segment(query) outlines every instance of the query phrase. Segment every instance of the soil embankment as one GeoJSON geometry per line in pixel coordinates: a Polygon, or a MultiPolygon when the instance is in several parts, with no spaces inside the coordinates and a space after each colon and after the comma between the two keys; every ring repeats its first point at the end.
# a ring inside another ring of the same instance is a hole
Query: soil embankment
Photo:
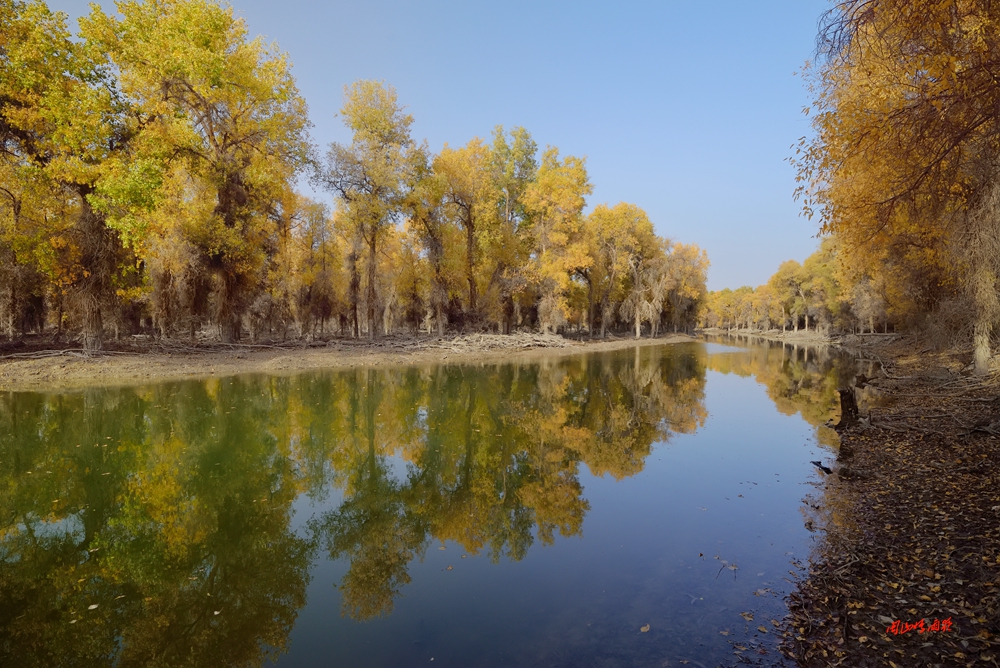
{"type": "Polygon", "coordinates": [[[971,351],[939,354],[909,337],[851,346],[874,360],[875,379],[859,378],[860,421],[841,432],[840,451],[826,486],[827,531],[811,561],[809,573],[792,596],[782,652],[802,666],[966,666],[997,665],[1000,654],[1000,375],[971,377],[971,351]]]}
{"type": "Polygon", "coordinates": [[[141,341],[89,356],[76,349],[38,350],[0,355],[0,391],[58,390],[93,386],[133,385],[152,381],[234,375],[244,373],[290,373],[308,370],[452,362],[471,363],[524,360],[545,356],[627,348],[635,346],[695,341],[693,337],[678,334],[654,339],[615,338],[595,341],[568,339],[560,336],[518,333],[511,335],[476,334],[450,337],[412,336],[391,336],[372,341],[345,339],[311,343],[260,345],[232,345],[214,344],[186,345],[174,342],[141,341]]]}
{"type": "Polygon", "coordinates": [[[718,328],[708,328],[697,331],[706,336],[722,336],[747,341],[764,341],[781,342],[789,344],[812,345],[837,345],[851,349],[865,349],[869,347],[882,348],[884,343],[900,339],[902,335],[896,333],[844,334],[831,335],[826,330],[818,329],[784,330],[777,329],[765,330],[733,330],[718,328]]]}

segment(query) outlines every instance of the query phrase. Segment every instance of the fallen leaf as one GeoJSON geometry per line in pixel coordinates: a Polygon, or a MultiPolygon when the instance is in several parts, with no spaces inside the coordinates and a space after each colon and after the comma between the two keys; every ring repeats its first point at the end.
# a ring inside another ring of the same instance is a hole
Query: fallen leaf
{"type": "Polygon", "coordinates": [[[756,629],[762,633],[766,633],[768,632],[766,627],[762,625],[758,626],[756,629]]]}
{"type": "Polygon", "coordinates": [[[98,608],[99,606],[99,604],[90,604],[92,605],[88,606],[88,610],[93,610],[98,608]]]}
{"type": "Polygon", "coordinates": [[[449,571],[453,569],[453,567],[454,566],[451,565],[447,566],[446,570],[450,570],[449,571]]]}
{"type": "Polygon", "coordinates": [[[650,630],[650,626],[651,625],[647,624],[640,628],[640,632],[645,633],[649,631],[650,630]]]}
{"type": "Polygon", "coordinates": [[[719,632],[721,635],[728,636],[730,632],[728,630],[724,630],[719,632]]]}
{"type": "Polygon", "coordinates": [[[745,619],[748,621],[753,621],[753,613],[751,612],[741,612],[740,615],[745,619]]]}

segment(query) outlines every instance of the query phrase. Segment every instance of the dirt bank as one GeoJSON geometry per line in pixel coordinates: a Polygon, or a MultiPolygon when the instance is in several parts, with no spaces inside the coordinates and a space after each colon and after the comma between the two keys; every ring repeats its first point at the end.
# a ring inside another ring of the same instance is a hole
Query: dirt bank
{"type": "Polygon", "coordinates": [[[997,666],[1000,653],[1000,390],[1000,375],[980,379],[970,376],[971,351],[937,353],[916,339],[852,344],[872,357],[876,379],[860,379],[861,420],[841,433],[841,448],[826,484],[826,533],[812,559],[809,573],[792,596],[784,633],[783,652],[802,666],[997,666]]]}
{"type": "Polygon", "coordinates": [[[137,341],[94,356],[87,356],[75,349],[51,350],[11,353],[0,357],[0,391],[57,390],[99,385],[134,385],[149,381],[231,375],[251,372],[288,373],[306,370],[448,362],[473,362],[526,360],[538,357],[650,345],[694,341],[692,337],[681,335],[639,340],[625,338],[596,341],[575,341],[558,336],[520,333],[508,336],[479,334],[450,337],[387,337],[377,341],[337,340],[323,343],[276,345],[227,345],[206,343],[192,346],[177,343],[137,341]]]}
{"type": "Polygon", "coordinates": [[[789,330],[783,331],[779,329],[767,330],[730,330],[719,328],[708,328],[699,331],[700,334],[707,336],[722,336],[750,342],[763,340],[768,341],[813,345],[824,344],[839,344],[844,337],[830,336],[822,330],[789,330]]]}

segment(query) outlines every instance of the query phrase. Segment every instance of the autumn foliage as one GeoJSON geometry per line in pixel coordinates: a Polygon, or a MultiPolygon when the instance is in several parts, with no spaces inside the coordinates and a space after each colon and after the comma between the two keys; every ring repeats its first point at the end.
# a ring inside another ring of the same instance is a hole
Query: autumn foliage
{"type": "Polygon", "coordinates": [[[310,142],[306,102],[297,90],[286,53],[250,35],[232,9],[214,0],[126,0],[112,16],[95,6],[72,35],[63,14],[51,12],[42,0],[0,0],[0,333],[13,340],[48,329],[96,351],[107,334],[222,339],[347,336],[372,338],[393,332],[510,331],[520,328],[568,332],[624,331],[637,336],[693,327],[704,296],[708,259],[702,250],[657,237],[644,211],[633,205],[599,206],[585,213],[592,188],[583,158],[562,155],[555,146],[540,150],[527,129],[496,127],[488,140],[480,138],[434,153],[411,135],[412,119],[389,84],[363,80],[346,87],[340,116],[352,134],[350,143],[333,143],[323,156],[310,142]],[[295,191],[304,177],[334,197],[332,209],[295,191]]]}
{"type": "Polygon", "coordinates": [[[1000,100],[1000,14],[995,4],[978,0],[847,0],[837,3],[821,22],[820,62],[808,71],[812,88],[815,137],[802,141],[795,158],[805,210],[820,217],[822,231],[836,237],[845,291],[874,291],[902,323],[947,325],[958,340],[974,342],[976,371],[986,372],[998,313],[997,280],[1000,263],[1000,201],[997,189],[1000,125],[995,111],[1000,100]]]}

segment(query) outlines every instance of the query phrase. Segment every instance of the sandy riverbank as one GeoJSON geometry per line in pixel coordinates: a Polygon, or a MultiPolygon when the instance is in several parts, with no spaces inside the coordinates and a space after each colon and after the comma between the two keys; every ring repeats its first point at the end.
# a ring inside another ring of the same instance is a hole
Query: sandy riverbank
{"type": "Polygon", "coordinates": [[[693,341],[698,339],[680,334],[653,339],[616,338],[596,341],[567,339],[560,336],[520,333],[509,336],[480,334],[446,337],[386,337],[376,341],[336,340],[324,343],[275,345],[237,345],[205,344],[194,346],[168,342],[132,344],[132,348],[114,350],[88,357],[78,350],[38,351],[0,356],[0,391],[45,391],[97,386],[134,385],[152,381],[224,376],[246,373],[293,373],[307,370],[436,363],[474,363],[527,360],[548,356],[693,341]]]}

